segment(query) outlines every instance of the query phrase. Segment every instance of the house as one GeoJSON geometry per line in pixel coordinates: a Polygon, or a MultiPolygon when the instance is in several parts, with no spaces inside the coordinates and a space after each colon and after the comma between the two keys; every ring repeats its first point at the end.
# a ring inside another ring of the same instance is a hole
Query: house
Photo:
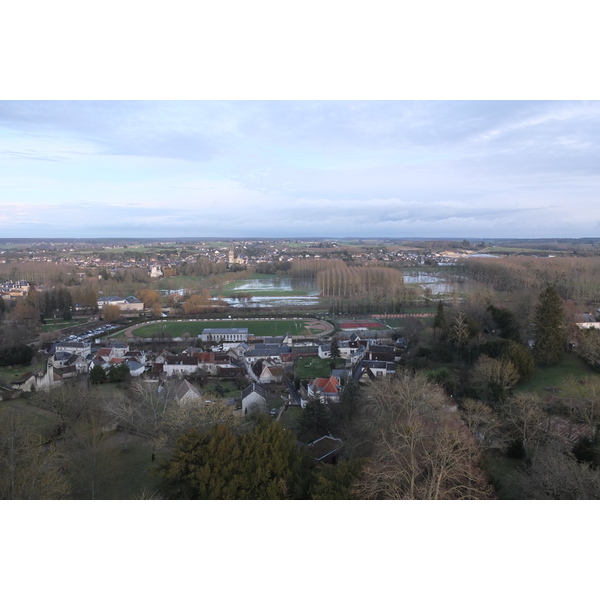
{"type": "Polygon", "coordinates": [[[358,365],[357,370],[353,372],[353,378],[358,381],[365,376],[372,380],[378,377],[383,377],[394,374],[396,369],[396,365],[395,362],[364,360],[358,365]],[[356,371],[359,371],[358,380],[355,376],[356,371]]]}
{"type": "Polygon", "coordinates": [[[163,366],[163,371],[168,377],[177,376],[188,375],[197,373],[199,365],[197,357],[192,357],[181,355],[174,356],[167,356],[163,366]]]}
{"type": "Polygon", "coordinates": [[[136,377],[140,376],[144,373],[146,368],[144,363],[140,362],[136,359],[131,357],[124,357],[123,362],[128,366],[131,376],[136,377]]]}
{"type": "Polygon", "coordinates": [[[117,357],[124,357],[129,351],[129,345],[125,343],[121,342],[109,341],[105,347],[112,349],[112,356],[117,357]]]}
{"type": "Polygon", "coordinates": [[[266,406],[267,393],[265,389],[260,385],[256,383],[252,383],[242,391],[242,415],[247,416],[249,411],[261,410],[266,412],[267,404],[266,406]]]}
{"type": "MultiPolygon", "coordinates": [[[[346,360],[350,359],[354,363],[358,362],[363,355],[365,347],[361,345],[352,346],[349,341],[338,341],[338,347],[340,358],[346,360]]],[[[318,356],[323,359],[331,359],[331,343],[321,343],[318,348],[318,356]]]]}
{"type": "Polygon", "coordinates": [[[256,344],[254,349],[245,352],[244,357],[248,364],[252,365],[259,360],[269,360],[274,363],[280,364],[284,362],[283,357],[291,355],[291,347],[286,345],[270,344],[256,344]]]}
{"type": "Polygon", "coordinates": [[[396,356],[395,347],[391,346],[374,344],[370,344],[368,349],[365,354],[365,360],[372,361],[376,361],[395,362],[396,356]]]}
{"type": "Polygon", "coordinates": [[[21,391],[12,388],[0,383],[0,401],[7,400],[16,399],[21,395],[21,391]]]}
{"type": "Polygon", "coordinates": [[[80,356],[85,357],[91,352],[91,343],[88,341],[77,341],[63,340],[56,343],[54,347],[54,353],[66,353],[75,354],[80,356]]]}
{"type": "Polygon", "coordinates": [[[308,452],[317,463],[337,464],[337,459],[343,448],[343,443],[341,439],[328,435],[326,435],[308,444],[308,452]]]}
{"type": "Polygon", "coordinates": [[[280,366],[276,366],[264,364],[259,378],[260,383],[263,384],[274,383],[274,382],[278,383],[282,381],[283,373],[283,368],[280,366]]]}
{"type": "Polygon", "coordinates": [[[36,376],[34,372],[27,372],[19,377],[18,379],[12,381],[11,385],[13,389],[28,392],[32,391],[35,387],[36,376]]]}
{"type": "Polygon", "coordinates": [[[56,352],[49,360],[51,363],[53,368],[58,369],[64,369],[68,367],[75,366],[77,373],[84,373],[88,371],[88,364],[89,362],[86,357],[70,352],[56,352]]]}
{"type": "Polygon", "coordinates": [[[162,271],[160,266],[158,265],[152,265],[148,267],[148,275],[152,278],[158,278],[163,277],[163,271],[162,271]]]}
{"type": "Polygon", "coordinates": [[[129,296],[126,298],[115,296],[106,296],[98,299],[98,307],[101,311],[106,305],[115,305],[120,307],[123,312],[139,312],[144,310],[144,303],[140,300],[133,296],[129,296]]]}
{"type": "Polygon", "coordinates": [[[334,403],[339,401],[340,387],[340,380],[333,375],[328,378],[317,378],[312,380],[308,385],[308,396],[313,398],[319,396],[321,403],[326,404],[332,402],[334,403]]]}
{"type": "Polygon", "coordinates": [[[186,379],[183,379],[176,389],[175,394],[176,401],[181,405],[187,404],[195,401],[202,397],[203,394],[193,385],[186,379]]]}

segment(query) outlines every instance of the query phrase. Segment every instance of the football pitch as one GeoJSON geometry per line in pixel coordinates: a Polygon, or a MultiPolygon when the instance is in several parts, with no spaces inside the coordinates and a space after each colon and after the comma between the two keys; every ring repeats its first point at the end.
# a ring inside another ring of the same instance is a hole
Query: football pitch
{"type": "Polygon", "coordinates": [[[149,338],[154,336],[187,337],[197,337],[206,328],[247,328],[249,335],[262,336],[282,336],[288,334],[294,336],[307,336],[327,333],[333,328],[327,323],[312,319],[267,319],[245,320],[226,320],[188,321],[184,320],[178,321],[162,321],[140,326],[131,330],[134,337],[149,338]]]}

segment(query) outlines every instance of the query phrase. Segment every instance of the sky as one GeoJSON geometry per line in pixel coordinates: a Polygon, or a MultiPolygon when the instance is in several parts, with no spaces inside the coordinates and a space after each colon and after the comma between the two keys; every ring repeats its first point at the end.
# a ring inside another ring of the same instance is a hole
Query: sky
{"type": "Polygon", "coordinates": [[[502,238],[600,237],[600,103],[596,101],[167,101],[4,101],[0,101],[0,237],[406,237],[502,238]]]}

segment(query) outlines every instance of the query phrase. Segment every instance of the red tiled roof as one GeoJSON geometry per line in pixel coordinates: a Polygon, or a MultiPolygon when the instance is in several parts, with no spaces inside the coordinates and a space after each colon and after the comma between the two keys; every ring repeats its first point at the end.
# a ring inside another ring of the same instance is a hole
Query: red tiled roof
{"type": "Polygon", "coordinates": [[[329,378],[316,378],[312,383],[313,387],[317,388],[324,393],[330,393],[334,394],[338,393],[338,389],[340,384],[339,380],[336,377],[332,376],[329,378]]]}

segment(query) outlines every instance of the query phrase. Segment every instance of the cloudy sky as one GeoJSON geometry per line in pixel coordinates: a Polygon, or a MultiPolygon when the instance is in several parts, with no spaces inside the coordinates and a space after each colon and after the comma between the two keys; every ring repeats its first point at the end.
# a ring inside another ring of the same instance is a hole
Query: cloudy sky
{"type": "Polygon", "coordinates": [[[378,102],[204,101],[164,102],[136,101],[1,101],[0,106],[0,237],[151,237],[192,236],[233,237],[371,236],[382,237],[600,237],[600,102],[502,101],[447,102],[386,101],[378,102]]]}

